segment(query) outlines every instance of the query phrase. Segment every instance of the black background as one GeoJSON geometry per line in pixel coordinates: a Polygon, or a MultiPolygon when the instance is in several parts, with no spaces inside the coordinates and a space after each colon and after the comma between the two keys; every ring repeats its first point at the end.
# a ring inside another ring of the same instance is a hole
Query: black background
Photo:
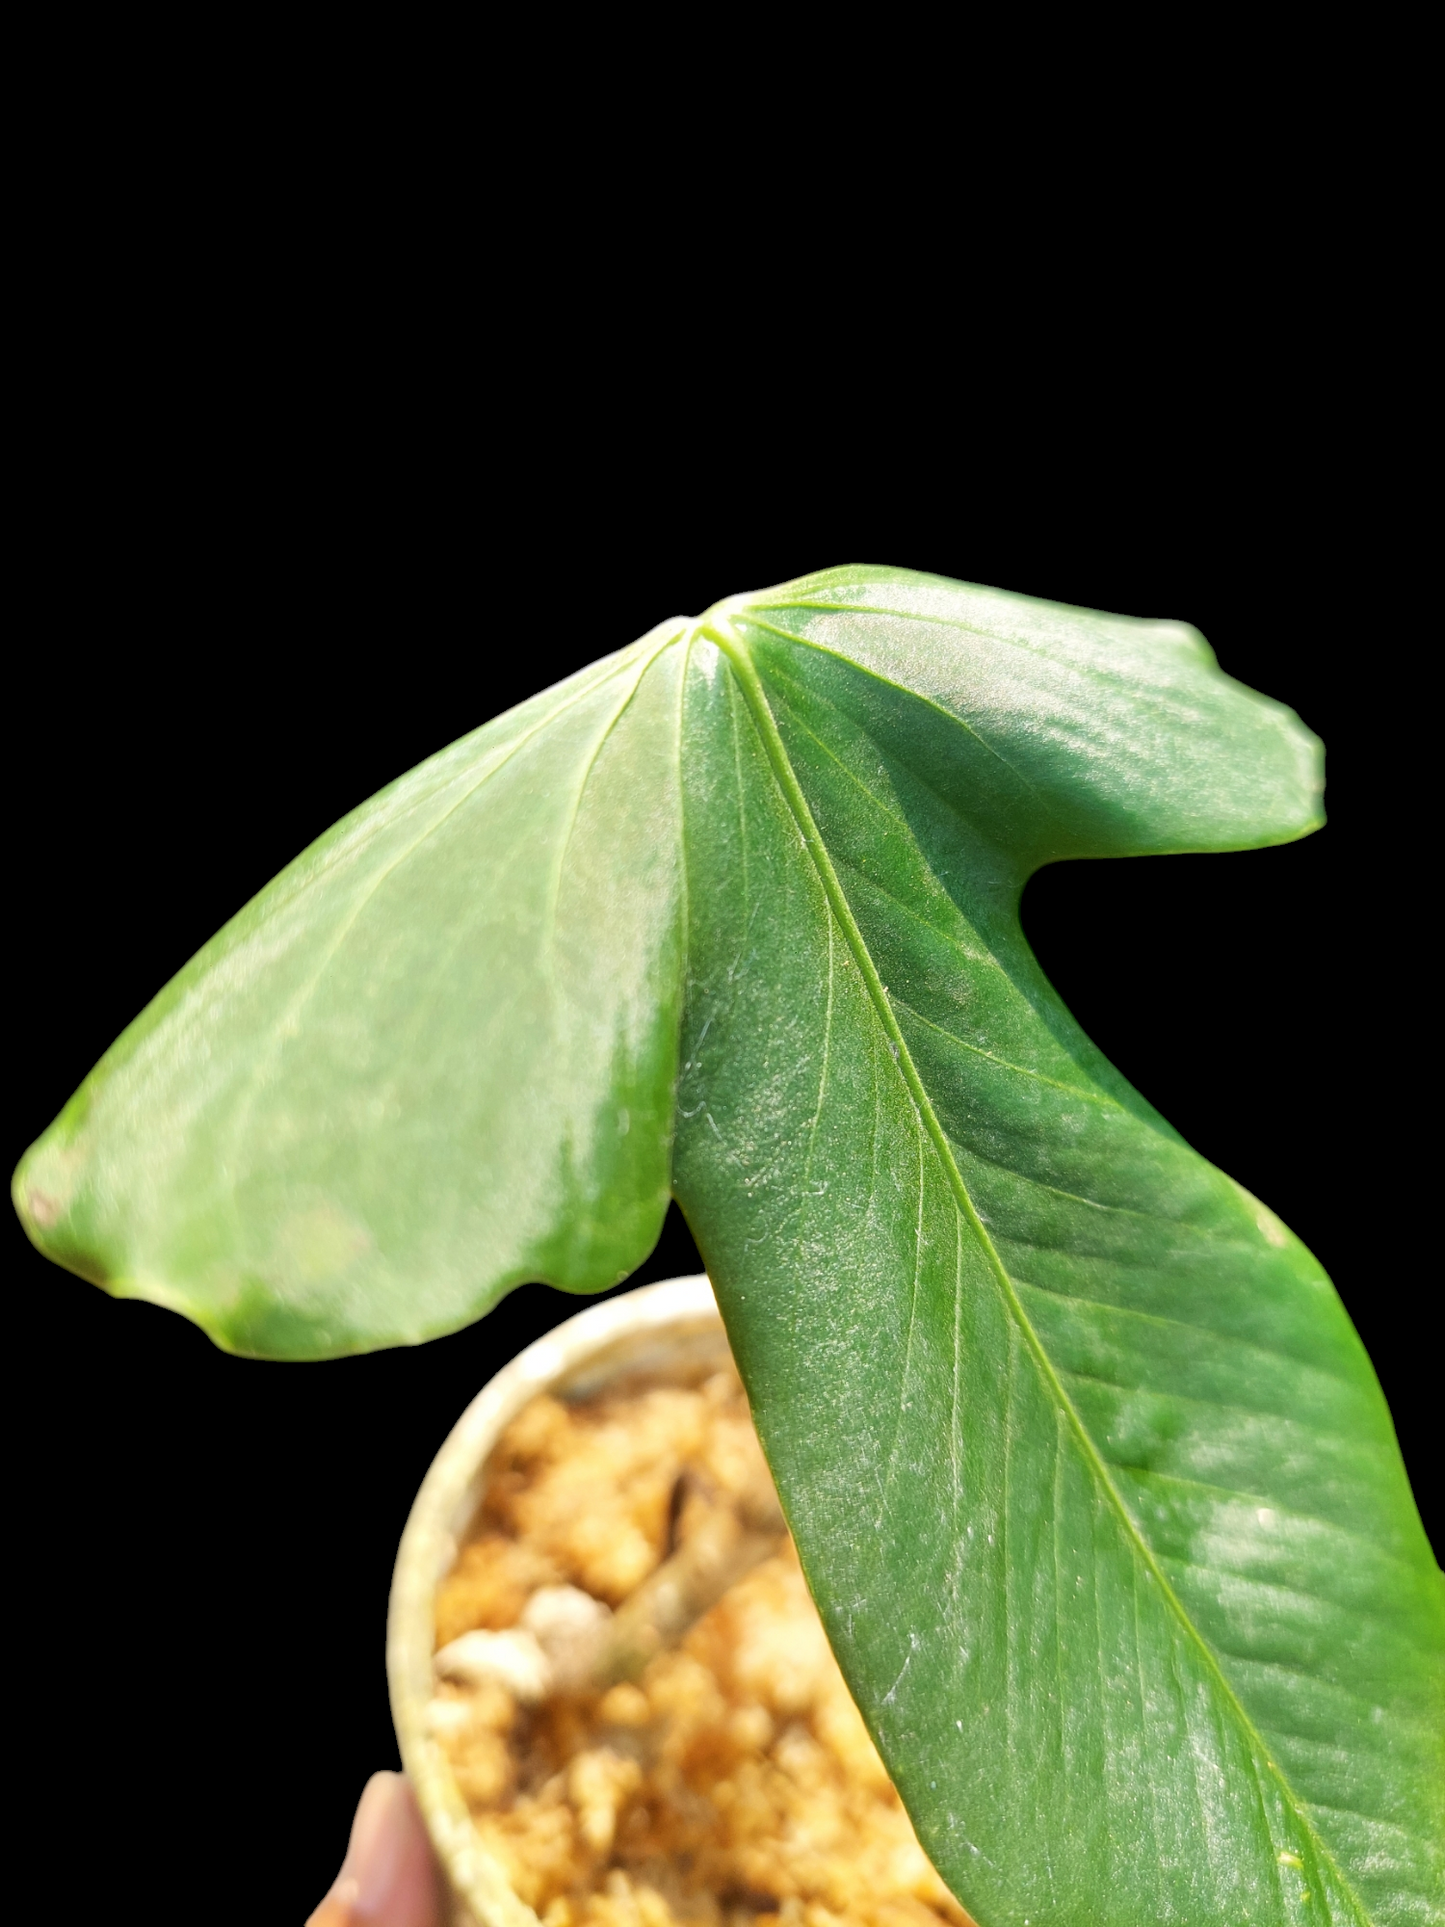
{"type": "MultiPolygon", "coordinates": [[[[1278,1211],[1327,1264],[1376,1362],[1437,1547],[1440,1491],[1428,1464],[1422,1185],[1409,1110],[1419,1056],[1416,903],[1401,788],[1418,747],[1422,641],[1397,580],[1409,524],[1385,485],[1390,430],[1301,334],[1294,371],[1236,337],[1226,365],[1195,347],[1098,363],[1040,342],[1007,362],[966,336],[818,348],[798,336],[679,348],[682,305],[648,355],[618,363],[578,322],[522,353],[411,334],[392,360],[380,335],[330,351],[320,323],[287,350],[165,353],[66,360],[27,483],[17,588],[19,656],[11,673],[12,1163],[127,1022],[204,939],[334,818],[437,747],[669,616],[836,561],[887,561],[1097,608],[1197,623],[1231,674],[1292,705],[1329,746],[1328,828],[1302,844],[1263,853],[1060,866],[1028,886],[1024,921],[1048,972],[1102,1048],[1195,1145],[1278,1211]]],[[[329,1884],[366,1774],[397,1762],[385,1695],[382,1636],[391,1563],[412,1494],[457,1413],[500,1364],[579,1303],[538,1285],[519,1290],[481,1326],[418,1350],[308,1367],[235,1361],[174,1315],[107,1297],[40,1260],[11,1223],[8,1270],[13,1513],[23,1540],[22,1677],[41,1754],[88,1814],[67,1850],[113,1894],[148,1892],[153,1917],[298,1921],[329,1884]]],[[[675,1212],[639,1282],[697,1268],[675,1212]]]]}

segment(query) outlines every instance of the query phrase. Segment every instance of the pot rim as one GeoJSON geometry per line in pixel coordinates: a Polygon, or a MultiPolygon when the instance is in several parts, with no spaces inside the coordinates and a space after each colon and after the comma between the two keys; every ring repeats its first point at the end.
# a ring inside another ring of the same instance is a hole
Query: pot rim
{"type": "Polygon", "coordinates": [[[722,1323],[708,1278],[699,1273],[645,1286],[584,1309],[530,1345],[496,1373],[463,1412],[436,1455],[415,1498],[399,1544],[388,1607],[387,1668],[392,1714],[403,1764],[447,1880],[481,1927],[541,1927],[536,1912],[515,1894],[504,1871],[477,1834],[440,1742],[426,1729],[426,1709],[434,1694],[435,1598],[437,1586],[456,1560],[460,1538],[480,1503],[488,1455],[504,1427],[539,1393],[557,1389],[582,1390],[595,1372],[604,1378],[613,1366],[644,1364],[650,1337],[662,1347],[692,1331],[712,1333],[722,1323]]]}

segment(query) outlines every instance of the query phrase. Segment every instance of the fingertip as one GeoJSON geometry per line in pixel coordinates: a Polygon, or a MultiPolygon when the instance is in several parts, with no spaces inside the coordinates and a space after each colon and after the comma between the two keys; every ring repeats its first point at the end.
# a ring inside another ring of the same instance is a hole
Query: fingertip
{"type": "Polygon", "coordinates": [[[309,1920],[306,1927],[440,1927],[440,1887],[431,1847],[410,1785],[401,1773],[379,1772],[370,1777],[358,1803],[345,1860],[331,1890],[309,1920]]]}

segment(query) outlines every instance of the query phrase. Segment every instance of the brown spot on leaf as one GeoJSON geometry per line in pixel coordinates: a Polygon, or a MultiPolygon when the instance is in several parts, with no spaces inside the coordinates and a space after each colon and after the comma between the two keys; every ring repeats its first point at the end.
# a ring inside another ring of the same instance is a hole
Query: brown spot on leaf
{"type": "Polygon", "coordinates": [[[48,1194],[37,1189],[31,1189],[28,1195],[28,1208],[34,1221],[41,1230],[49,1230],[58,1222],[63,1210],[61,1202],[48,1194]]]}

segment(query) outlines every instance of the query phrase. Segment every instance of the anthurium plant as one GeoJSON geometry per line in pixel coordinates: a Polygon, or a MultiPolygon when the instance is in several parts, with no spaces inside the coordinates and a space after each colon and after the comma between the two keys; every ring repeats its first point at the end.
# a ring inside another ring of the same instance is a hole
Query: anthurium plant
{"type": "Polygon", "coordinates": [[[806,1574],[838,1658],[929,1855],[981,1927],[1441,1920],[1445,1598],[1371,1365],[1322,1268],[1267,1207],[1195,1153],[1082,1035],[1029,952],[1017,910],[1029,874],[1056,859],[1238,849],[1291,841],[1320,824],[1321,749],[1292,712],[1225,677],[1194,630],[1085,612],[895,569],[834,569],[667,624],[445,749],[345,818],[237,915],[125,1032],[18,1170],[14,1196],[39,1248],[108,1291],[177,1308],[235,1353],[306,1360],[419,1342],[473,1321],[522,1280],[584,1293],[616,1285],[648,1255],[675,1196],[705,1259],[806,1574]]]}

